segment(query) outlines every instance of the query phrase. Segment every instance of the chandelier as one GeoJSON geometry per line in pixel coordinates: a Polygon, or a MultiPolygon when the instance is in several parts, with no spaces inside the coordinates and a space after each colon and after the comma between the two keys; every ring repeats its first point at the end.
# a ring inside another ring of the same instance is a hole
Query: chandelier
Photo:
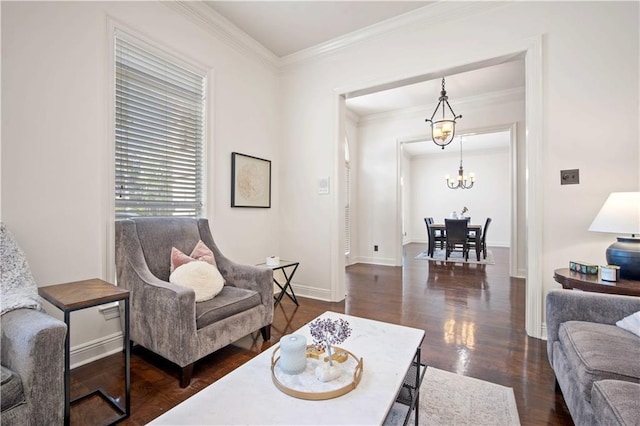
{"type": "Polygon", "coordinates": [[[445,79],[443,76],[442,81],[442,89],[440,93],[439,102],[430,119],[426,119],[425,121],[430,123],[431,127],[433,142],[437,145],[442,147],[442,149],[452,141],[454,137],[456,120],[463,117],[460,115],[456,116],[448,102],[448,96],[446,95],[445,84],[445,79]],[[442,106],[442,119],[435,121],[434,120],[439,107],[442,106]],[[453,118],[449,119],[445,118],[445,104],[449,110],[453,118]]]}
{"type": "Polygon", "coordinates": [[[475,173],[469,173],[469,176],[464,175],[464,172],[462,160],[462,137],[460,137],[460,164],[457,178],[451,178],[449,174],[445,176],[448,188],[453,189],[468,189],[472,188],[475,182],[475,173]]]}

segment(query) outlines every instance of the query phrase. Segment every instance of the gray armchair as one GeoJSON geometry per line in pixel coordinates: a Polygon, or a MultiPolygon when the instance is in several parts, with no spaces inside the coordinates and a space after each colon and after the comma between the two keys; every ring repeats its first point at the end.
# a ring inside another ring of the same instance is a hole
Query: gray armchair
{"type": "Polygon", "coordinates": [[[54,425],[63,423],[64,413],[64,346],[66,335],[66,325],[61,321],[45,313],[40,304],[36,286],[23,254],[3,224],[0,224],[0,281],[2,290],[1,343],[1,425],[54,425]]]}
{"type": "Polygon", "coordinates": [[[130,339],[181,367],[180,383],[181,387],[189,386],[195,362],[207,355],[247,335],[260,330],[264,339],[269,341],[271,324],[273,317],[273,274],[270,269],[234,263],[222,254],[213,240],[207,219],[142,217],[116,221],[116,264],[118,285],[131,291],[130,339]],[[171,248],[175,247],[185,253],[190,253],[200,239],[213,251],[219,271],[225,280],[224,289],[213,299],[196,303],[193,289],[169,283],[171,248]]]}

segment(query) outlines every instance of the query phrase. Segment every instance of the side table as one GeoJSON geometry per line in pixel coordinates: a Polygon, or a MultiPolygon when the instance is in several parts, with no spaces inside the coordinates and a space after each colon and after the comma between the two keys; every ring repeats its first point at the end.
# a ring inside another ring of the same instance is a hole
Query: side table
{"type": "Polygon", "coordinates": [[[554,270],[554,279],[561,284],[564,289],[577,289],[585,291],[593,292],[614,294],[636,296],[640,296],[640,281],[635,280],[621,279],[614,282],[604,281],[600,278],[600,274],[596,275],[579,273],[568,268],[562,268],[554,270]]]}
{"type": "Polygon", "coordinates": [[[274,266],[268,265],[264,262],[255,266],[266,266],[274,271],[281,270],[285,279],[285,283],[281,283],[274,277],[274,282],[282,291],[276,296],[274,296],[276,306],[286,294],[298,307],[299,305],[291,284],[291,281],[299,265],[300,262],[284,260],[280,260],[279,264],[274,266]],[[289,274],[287,274],[287,268],[291,268],[289,274]]]}
{"type": "Polygon", "coordinates": [[[64,378],[65,398],[64,419],[65,425],[70,425],[70,405],[74,402],[92,395],[97,394],[101,396],[122,414],[110,424],[114,424],[130,415],[130,347],[129,324],[129,291],[122,289],[100,279],[92,279],[38,288],[40,296],[64,312],[64,321],[67,326],[67,335],[65,341],[65,369],[64,378]],[[115,398],[111,397],[104,390],[100,389],[70,400],[70,314],[74,311],[121,300],[125,303],[124,341],[125,361],[125,407],[115,398]]]}

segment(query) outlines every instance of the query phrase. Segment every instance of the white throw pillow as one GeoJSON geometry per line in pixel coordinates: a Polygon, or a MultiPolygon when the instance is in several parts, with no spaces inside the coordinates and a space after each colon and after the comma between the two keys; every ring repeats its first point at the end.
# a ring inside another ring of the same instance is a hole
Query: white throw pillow
{"type": "Polygon", "coordinates": [[[200,302],[212,299],[223,290],[224,283],[224,279],[216,267],[204,261],[193,261],[184,264],[176,268],[171,274],[169,280],[171,283],[191,288],[195,291],[195,301],[200,302]]]}
{"type": "Polygon", "coordinates": [[[616,322],[617,326],[626,330],[640,337],[640,311],[637,312],[626,317],[621,320],[616,322]]]}

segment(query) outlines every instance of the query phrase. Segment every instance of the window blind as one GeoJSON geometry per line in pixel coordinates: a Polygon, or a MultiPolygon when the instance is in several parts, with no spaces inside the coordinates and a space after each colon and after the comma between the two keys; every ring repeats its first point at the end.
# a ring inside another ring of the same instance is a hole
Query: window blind
{"type": "Polygon", "coordinates": [[[203,205],[203,163],[205,116],[205,77],[185,69],[116,36],[116,53],[115,170],[115,202],[116,218],[139,216],[200,216],[203,205]]]}

